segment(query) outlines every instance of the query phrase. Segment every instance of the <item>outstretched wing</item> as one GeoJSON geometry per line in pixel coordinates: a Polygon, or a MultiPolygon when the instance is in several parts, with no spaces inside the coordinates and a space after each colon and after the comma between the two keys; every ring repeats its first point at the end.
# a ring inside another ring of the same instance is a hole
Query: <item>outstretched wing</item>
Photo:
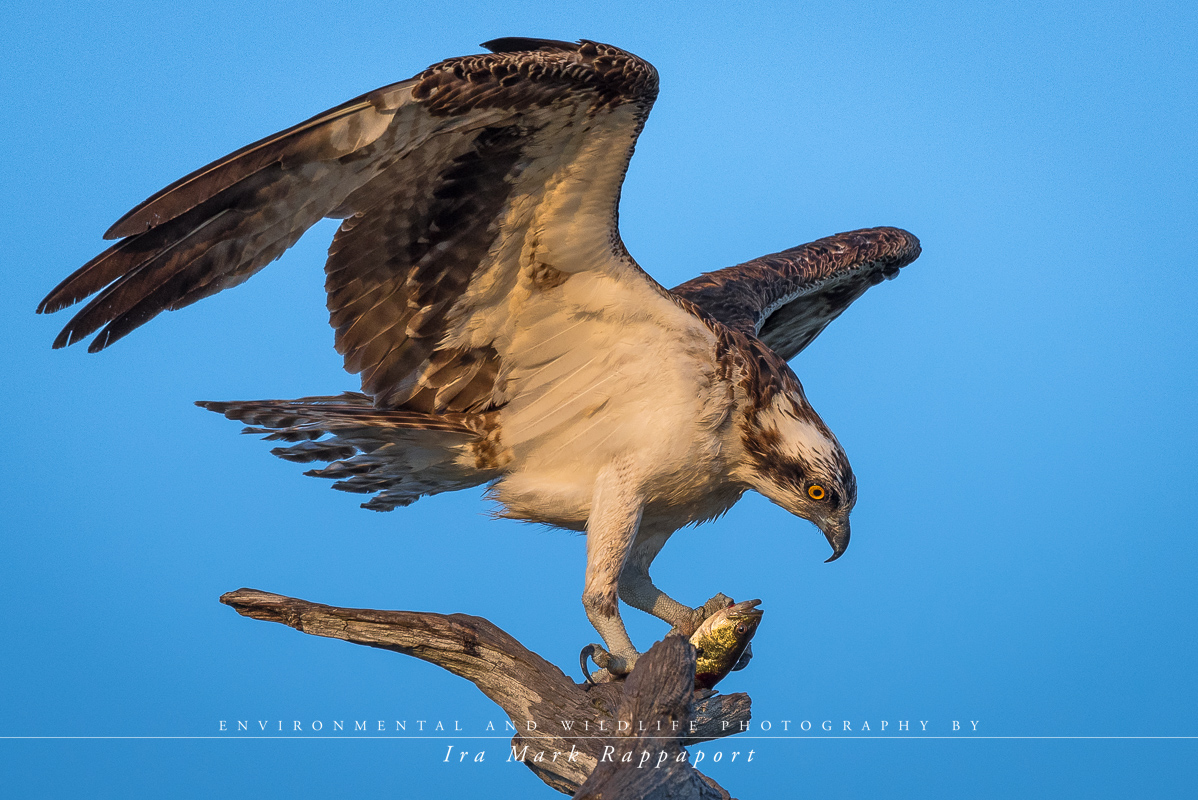
{"type": "Polygon", "coordinates": [[[689,300],[725,324],[759,338],[785,360],[790,360],[809,344],[836,317],[873,285],[897,276],[899,269],[914,261],[920,254],[920,244],[914,235],[897,228],[883,227],[842,233],[721,270],[703,274],[671,290],[675,294],[689,300]]]}
{"type": "MultiPolygon", "coordinates": [[[[326,263],[328,303],[338,351],[376,405],[430,411],[476,411],[502,403],[513,340],[537,326],[539,311],[528,311],[529,299],[556,290],[580,272],[603,278],[663,313],[686,315],[628,256],[615,229],[620,188],[635,142],[657,93],[657,73],[647,62],[607,44],[502,38],[483,45],[494,52],[442,61],[410,80],[376,90],[240,150],[174,183],[132,210],[108,231],[106,238],[125,237],[60,284],[38,308],[51,313],[99,292],[64,328],[54,346],[66,346],[100,330],[88,349],[97,352],[162,312],[179,308],[243,281],[280,255],[320,218],[343,218],[326,263]]],[[[577,303],[585,294],[580,286],[570,293],[577,303]]]]}

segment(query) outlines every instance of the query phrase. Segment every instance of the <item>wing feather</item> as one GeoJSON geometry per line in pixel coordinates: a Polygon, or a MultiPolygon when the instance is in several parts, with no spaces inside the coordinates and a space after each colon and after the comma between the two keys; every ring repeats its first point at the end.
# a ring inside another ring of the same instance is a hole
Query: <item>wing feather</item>
{"type": "Polygon", "coordinates": [[[348,101],[289,128],[248,145],[178,180],[156,193],[123,216],[105,233],[104,238],[111,239],[133,236],[169,221],[210,198],[273,165],[284,165],[297,156],[304,162],[334,160],[361,150],[381,137],[393,122],[396,111],[406,98],[415,81],[409,80],[384,87],[348,101]]]}
{"type": "Polygon", "coordinates": [[[125,238],[65,280],[43,300],[38,312],[51,312],[97,294],[66,326],[55,344],[65,346],[100,330],[89,350],[102,349],[163,311],[178,308],[242,282],[280,255],[322,216],[343,218],[326,265],[328,304],[338,350],[377,406],[439,412],[477,412],[502,404],[512,366],[512,342],[522,314],[543,319],[546,307],[532,311],[536,297],[557,291],[571,275],[592,269],[634,287],[634,294],[668,314],[687,315],[625,252],[616,227],[619,190],[637,137],[657,94],[657,73],[647,62],[609,45],[510,38],[487,43],[493,53],[444,60],[410,80],[381,88],[245,147],[175,182],[120,218],[106,235],[125,238]]]}
{"type": "Polygon", "coordinates": [[[703,274],[671,290],[676,295],[689,300],[726,325],[759,338],[785,360],[793,358],[854,301],[872,286],[897,276],[900,269],[914,261],[920,254],[919,240],[911,234],[898,228],[883,227],[842,233],[721,270],[703,274]]]}

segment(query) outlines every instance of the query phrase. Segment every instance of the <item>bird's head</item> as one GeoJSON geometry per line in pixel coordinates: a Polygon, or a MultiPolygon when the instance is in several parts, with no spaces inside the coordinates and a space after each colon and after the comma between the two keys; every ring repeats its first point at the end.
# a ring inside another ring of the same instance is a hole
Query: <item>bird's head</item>
{"type": "Polygon", "coordinates": [[[849,514],[856,501],[856,480],[846,455],[835,437],[807,402],[800,387],[795,391],[779,391],[763,406],[747,417],[742,429],[742,438],[746,455],[744,481],[753,489],[788,511],[813,523],[823,532],[834,552],[828,561],[836,560],[846,550],[850,537],[849,514]]]}

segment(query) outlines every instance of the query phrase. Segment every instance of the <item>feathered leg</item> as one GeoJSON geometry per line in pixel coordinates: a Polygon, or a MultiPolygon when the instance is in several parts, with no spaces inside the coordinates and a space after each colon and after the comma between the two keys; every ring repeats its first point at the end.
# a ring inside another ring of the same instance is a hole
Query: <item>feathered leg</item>
{"type": "Polygon", "coordinates": [[[595,662],[614,674],[628,674],[635,664],[637,653],[630,640],[618,611],[618,581],[640,522],[643,506],[634,472],[626,462],[616,461],[601,470],[596,482],[587,528],[587,565],[582,601],[588,617],[607,646],[607,653],[596,654],[595,662]]]}

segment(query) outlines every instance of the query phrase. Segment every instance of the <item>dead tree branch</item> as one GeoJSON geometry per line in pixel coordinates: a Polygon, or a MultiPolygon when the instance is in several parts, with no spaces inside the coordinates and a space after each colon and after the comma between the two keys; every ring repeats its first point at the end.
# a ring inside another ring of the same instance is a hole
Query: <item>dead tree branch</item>
{"type": "Polygon", "coordinates": [[[428,661],[468,680],[503,709],[520,731],[512,740],[513,752],[544,782],[563,793],[590,798],[728,798],[729,794],[690,765],[683,747],[736,733],[750,717],[750,700],[746,694],[718,695],[693,693],[695,648],[678,636],[667,637],[646,654],[626,681],[596,685],[579,684],[486,619],[469,615],[339,608],[250,589],[240,589],[219,598],[244,616],[285,624],[302,632],[398,652],[428,661]]]}

